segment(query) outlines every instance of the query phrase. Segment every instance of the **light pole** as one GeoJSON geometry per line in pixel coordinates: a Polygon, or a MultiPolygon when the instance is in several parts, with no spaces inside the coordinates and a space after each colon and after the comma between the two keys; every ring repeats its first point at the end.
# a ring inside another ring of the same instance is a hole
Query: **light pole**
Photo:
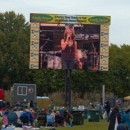
{"type": "Polygon", "coordinates": [[[104,106],[105,103],[105,85],[103,85],[102,88],[102,102],[104,106]]]}

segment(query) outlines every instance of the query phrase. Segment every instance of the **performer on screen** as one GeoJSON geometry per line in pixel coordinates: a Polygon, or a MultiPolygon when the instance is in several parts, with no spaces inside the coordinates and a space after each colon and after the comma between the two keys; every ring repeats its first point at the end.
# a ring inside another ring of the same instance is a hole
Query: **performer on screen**
{"type": "Polygon", "coordinates": [[[77,43],[74,39],[74,30],[73,26],[68,25],[64,27],[66,28],[64,34],[64,39],[61,40],[62,57],[62,69],[74,69],[75,67],[75,63],[77,60],[79,68],[80,69],[82,69],[82,63],[80,61],[78,54],[77,47],[77,43]]]}

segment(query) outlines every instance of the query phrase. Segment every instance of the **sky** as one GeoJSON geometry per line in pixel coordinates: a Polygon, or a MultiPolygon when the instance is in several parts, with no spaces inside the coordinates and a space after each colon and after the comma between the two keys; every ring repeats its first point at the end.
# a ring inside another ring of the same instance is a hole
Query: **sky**
{"type": "Polygon", "coordinates": [[[124,45],[122,44],[130,45],[130,14],[129,16],[130,10],[130,0],[84,0],[0,0],[0,13],[3,13],[7,11],[14,11],[17,15],[18,13],[24,15],[27,21],[31,20],[30,19],[30,13],[39,13],[58,14],[78,15],[98,15],[111,16],[111,19],[109,43],[115,44],[119,46],[124,45]]]}

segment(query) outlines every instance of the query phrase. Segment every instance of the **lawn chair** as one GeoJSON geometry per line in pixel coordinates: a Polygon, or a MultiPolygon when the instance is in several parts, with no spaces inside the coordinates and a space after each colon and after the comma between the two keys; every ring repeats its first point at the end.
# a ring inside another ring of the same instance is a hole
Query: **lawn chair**
{"type": "Polygon", "coordinates": [[[51,115],[47,115],[47,121],[46,126],[50,125],[48,126],[54,126],[55,120],[53,116],[51,115]]]}
{"type": "Polygon", "coordinates": [[[9,126],[10,125],[16,125],[17,121],[17,117],[16,113],[12,112],[10,112],[7,117],[8,117],[9,126]]]}
{"type": "Polygon", "coordinates": [[[38,115],[37,119],[38,121],[39,126],[45,126],[47,121],[47,114],[43,111],[41,111],[38,115]]]}

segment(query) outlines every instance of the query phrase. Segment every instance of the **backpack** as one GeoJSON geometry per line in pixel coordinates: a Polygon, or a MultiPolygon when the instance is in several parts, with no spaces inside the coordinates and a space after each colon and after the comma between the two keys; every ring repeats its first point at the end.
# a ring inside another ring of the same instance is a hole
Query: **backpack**
{"type": "Polygon", "coordinates": [[[3,117],[1,115],[0,117],[0,123],[4,122],[3,121],[3,117]]]}

